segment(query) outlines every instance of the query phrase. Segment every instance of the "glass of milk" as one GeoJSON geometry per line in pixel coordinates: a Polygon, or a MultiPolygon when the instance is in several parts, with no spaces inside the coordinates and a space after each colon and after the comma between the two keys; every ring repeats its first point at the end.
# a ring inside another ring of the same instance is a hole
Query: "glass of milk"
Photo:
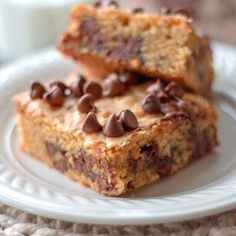
{"type": "Polygon", "coordinates": [[[52,45],[55,45],[59,35],[65,28],[69,21],[69,12],[71,7],[76,4],[88,4],[92,2],[92,0],[0,0],[0,61],[4,61],[11,60],[24,55],[34,50],[52,45]]]}

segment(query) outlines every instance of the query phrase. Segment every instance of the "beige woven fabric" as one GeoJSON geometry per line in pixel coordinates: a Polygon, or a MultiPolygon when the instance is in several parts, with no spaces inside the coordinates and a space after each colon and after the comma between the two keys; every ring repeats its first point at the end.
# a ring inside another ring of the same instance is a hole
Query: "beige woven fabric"
{"type": "Polygon", "coordinates": [[[69,236],[106,235],[110,235],[114,236],[119,235],[130,235],[141,236],[145,235],[166,236],[236,236],[236,210],[225,213],[219,215],[197,220],[186,222],[144,226],[106,226],[90,225],[75,223],[71,223],[63,221],[49,219],[31,214],[0,204],[0,236],[69,236]]]}

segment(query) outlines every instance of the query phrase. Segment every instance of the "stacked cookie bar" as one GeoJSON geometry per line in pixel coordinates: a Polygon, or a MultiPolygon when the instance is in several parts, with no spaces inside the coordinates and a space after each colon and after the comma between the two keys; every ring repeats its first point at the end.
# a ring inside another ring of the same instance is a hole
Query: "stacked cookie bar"
{"type": "Polygon", "coordinates": [[[199,34],[192,24],[190,19],[184,15],[180,14],[166,15],[168,14],[157,14],[153,15],[142,13],[127,13],[113,7],[103,8],[97,8],[79,5],[74,7],[71,14],[72,18],[71,23],[62,37],[58,47],[67,56],[72,57],[86,68],[85,72],[90,76],[95,77],[103,77],[114,71],[119,71],[122,69],[135,71],[151,77],[160,77],[169,81],[174,81],[191,91],[197,92],[203,94],[208,94],[213,80],[212,55],[207,38],[199,34]]]}
{"type": "Polygon", "coordinates": [[[16,108],[18,128],[21,138],[20,145],[23,150],[74,180],[82,183],[102,194],[109,196],[119,196],[153,182],[165,176],[173,174],[194,160],[203,156],[212,151],[217,144],[216,129],[217,116],[213,106],[202,94],[209,96],[213,73],[210,48],[206,39],[198,35],[186,16],[178,14],[169,15],[163,14],[151,15],[140,12],[128,13],[118,9],[112,5],[103,7],[97,5],[93,7],[83,6],[77,6],[73,9],[71,25],[63,35],[58,47],[66,55],[73,58],[76,62],[85,65],[84,75],[72,74],[60,81],[44,84],[37,82],[33,83],[30,90],[19,94],[14,97],[16,108]]]}

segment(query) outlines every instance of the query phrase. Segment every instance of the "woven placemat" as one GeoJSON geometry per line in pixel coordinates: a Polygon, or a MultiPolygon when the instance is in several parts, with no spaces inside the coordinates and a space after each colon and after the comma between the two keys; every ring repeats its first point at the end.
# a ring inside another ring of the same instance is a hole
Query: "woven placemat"
{"type": "Polygon", "coordinates": [[[236,210],[205,218],[181,223],[172,223],[155,225],[139,226],[116,226],[90,225],[74,223],[51,219],[31,214],[25,212],[2,204],[0,204],[0,236],[65,236],[110,235],[114,236],[119,235],[130,235],[141,236],[145,235],[166,236],[236,236],[236,210]]]}

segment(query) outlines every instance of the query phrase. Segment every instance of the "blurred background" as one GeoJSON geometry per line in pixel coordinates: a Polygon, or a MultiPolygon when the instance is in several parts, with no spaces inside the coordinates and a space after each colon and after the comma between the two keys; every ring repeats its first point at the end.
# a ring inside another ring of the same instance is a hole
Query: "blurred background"
{"type": "MultiPolygon", "coordinates": [[[[64,30],[69,20],[69,10],[74,4],[79,3],[92,4],[94,0],[0,0],[0,67],[5,63],[10,62],[38,50],[49,47],[55,47],[55,45],[60,33],[64,30]]],[[[142,7],[146,11],[156,12],[162,7],[166,7],[173,10],[186,9],[190,12],[196,23],[211,39],[223,41],[227,43],[236,44],[236,33],[234,32],[236,23],[236,0],[145,0],[117,0],[120,6],[128,10],[138,7],[142,7]]]]}

